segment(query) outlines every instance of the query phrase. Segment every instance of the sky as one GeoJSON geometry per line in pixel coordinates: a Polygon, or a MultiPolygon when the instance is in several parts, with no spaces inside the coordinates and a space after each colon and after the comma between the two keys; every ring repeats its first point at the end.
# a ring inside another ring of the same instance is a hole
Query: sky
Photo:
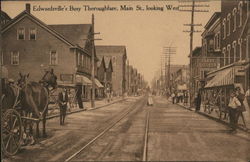
{"type": "MultiPolygon", "coordinates": [[[[166,1],[26,1],[28,2],[22,1],[2,1],[2,10],[4,11],[12,18],[17,15],[25,9],[25,3],[31,3],[31,14],[32,14],[47,24],[86,24],[91,23],[91,15],[95,14],[95,32],[100,32],[100,34],[95,36],[102,39],[95,42],[96,45],[125,45],[126,47],[129,64],[135,67],[149,83],[153,78],[155,73],[159,71],[163,54],[163,48],[171,46],[177,49],[176,54],[172,55],[171,60],[171,64],[188,64],[189,62],[190,40],[189,33],[183,32],[185,30],[190,30],[190,27],[182,25],[190,23],[191,19],[191,12],[181,12],[172,8],[171,10],[166,10],[166,5],[171,5],[176,8],[179,4],[183,5],[190,4],[171,0],[171,1],[164,0],[166,1]],[[43,8],[50,7],[56,7],[61,6],[69,9],[71,5],[75,8],[81,8],[81,10],[68,11],[34,11],[34,6],[43,8]],[[104,5],[118,8],[114,11],[93,11],[84,10],[84,5],[88,5],[91,7],[103,7],[104,5]],[[121,5],[131,6],[134,10],[120,10],[121,5]],[[158,10],[146,10],[147,6],[152,8],[157,7],[164,7],[164,11],[158,10]],[[137,6],[141,7],[145,10],[136,10],[137,6]]],[[[203,9],[209,9],[209,12],[196,12],[194,18],[194,23],[203,25],[195,28],[195,30],[203,31],[206,24],[214,12],[220,12],[220,1],[216,0],[211,0],[208,2],[198,4],[205,4],[210,6],[203,9]]],[[[201,33],[194,33],[194,42],[193,49],[197,46],[201,46],[201,33]]]]}

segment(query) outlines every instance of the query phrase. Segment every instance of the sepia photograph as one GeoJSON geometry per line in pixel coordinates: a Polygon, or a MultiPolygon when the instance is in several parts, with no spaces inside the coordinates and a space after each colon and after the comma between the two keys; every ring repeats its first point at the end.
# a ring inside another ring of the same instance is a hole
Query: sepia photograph
{"type": "Polygon", "coordinates": [[[117,161],[220,161],[250,162],[250,0],[244,0],[21,0],[0,0],[0,89],[1,129],[1,162],[48,162],[117,161]]]}

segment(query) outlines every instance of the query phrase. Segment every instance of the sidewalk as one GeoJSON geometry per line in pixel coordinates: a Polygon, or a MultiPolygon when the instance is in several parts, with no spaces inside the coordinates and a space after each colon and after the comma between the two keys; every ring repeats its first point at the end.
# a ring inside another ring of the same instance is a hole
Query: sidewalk
{"type": "MultiPolygon", "coordinates": [[[[207,110],[205,113],[204,108],[204,107],[205,106],[201,105],[201,109],[197,113],[204,116],[216,121],[224,124],[229,125],[229,117],[226,117],[224,120],[224,116],[223,114],[220,120],[219,116],[219,111],[217,110],[213,110],[210,114],[207,110]]],[[[239,119],[238,128],[245,131],[249,132],[250,128],[250,120],[249,115],[245,115],[245,112],[244,114],[246,125],[246,127],[244,126],[243,121],[241,117],[239,119]]],[[[195,111],[195,108],[191,107],[191,109],[189,105],[185,106],[184,107],[183,103],[178,103],[178,105],[182,107],[191,111],[195,111]]]]}
{"type": "MultiPolygon", "coordinates": [[[[130,98],[130,96],[128,97],[114,97],[112,101],[108,102],[107,101],[106,99],[98,100],[95,101],[95,108],[91,108],[91,104],[90,100],[89,102],[83,102],[84,108],[85,109],[81,109],[77,107],[79,106],[75,105],[76,106],[69,108],[68,106],[67,113],[68,114],[70,114],[79,112],[84,111],[88,111],[104,107],[112,104],[126,100],[128,98],[130,98]]],[[[49,108],[47,119],[52,119],[50,118],[58,117],[60,112],[59,111],[59,107],[58,107],[55,105],[51,105],[49,108]]]]}

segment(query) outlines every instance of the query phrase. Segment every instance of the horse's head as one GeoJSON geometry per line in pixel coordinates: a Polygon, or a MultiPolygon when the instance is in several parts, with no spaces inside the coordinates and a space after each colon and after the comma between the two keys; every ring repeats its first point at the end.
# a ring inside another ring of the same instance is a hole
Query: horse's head
{"type": "Polygon", "coordinates": [[[47,84],[45,85],[49,87],[50,86],[54,89],[56,88],[57,84],[57,77],[54,73],[54,70],[52,69],[50,70],[45,70],[45,73],[41,81],[42,82],[47,84]]]}
{"type": "Polygon", "coordinates": [[[24,74],[24,75],[20,73],[19,74],[20,77],[17,81],[17,85],[22,88],[23,87],[28,83],[29,73],[28,74],[24,74]]]}

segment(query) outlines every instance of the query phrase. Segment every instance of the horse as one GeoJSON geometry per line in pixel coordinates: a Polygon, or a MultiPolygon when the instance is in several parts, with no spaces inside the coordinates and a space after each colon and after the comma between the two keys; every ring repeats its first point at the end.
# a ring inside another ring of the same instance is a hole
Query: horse
{"type": "Polygon", "coordinates": [[[34,117],[40,120],[37,122],[36,133],[37,137],[39,137],[39,123],[41,119],[43,122],[43,137],[46,137],[46,118],[48,110],[49,94],[50,88],[55,89],[57,86],[57,77],[54,73],[53,69],[45,71],[45,74],[39,82],[28,82],[29,74],[25,75],[20,74],[19,72],[20,78],[19,80],[18,78],[18,86],[21,88],[20,93],[20,103],[23,110],[27,113],[32,113],[33,117],[34,117]]]}

